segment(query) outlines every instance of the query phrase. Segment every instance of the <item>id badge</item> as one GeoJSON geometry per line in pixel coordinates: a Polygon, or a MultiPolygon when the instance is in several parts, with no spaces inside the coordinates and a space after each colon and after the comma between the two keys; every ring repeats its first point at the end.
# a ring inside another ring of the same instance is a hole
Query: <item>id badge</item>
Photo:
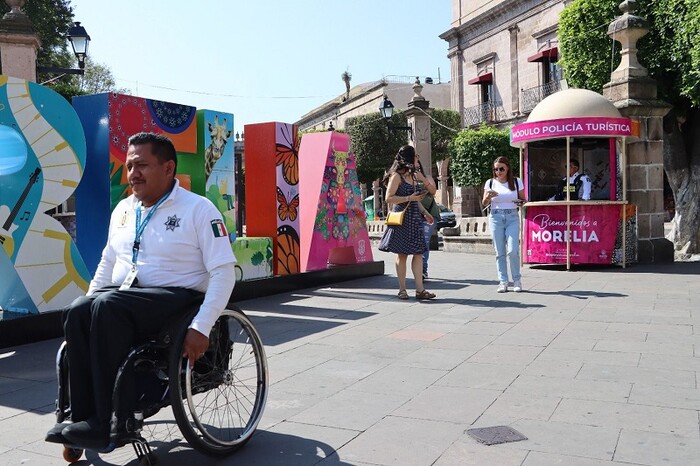
{"type": "Polygon", "coordinates": [[[136,278],[138,272],[135,266],[129,272],[125,278],[125,279],[119,289],[121,290],[125,290],[130,288],[136,278]]]}

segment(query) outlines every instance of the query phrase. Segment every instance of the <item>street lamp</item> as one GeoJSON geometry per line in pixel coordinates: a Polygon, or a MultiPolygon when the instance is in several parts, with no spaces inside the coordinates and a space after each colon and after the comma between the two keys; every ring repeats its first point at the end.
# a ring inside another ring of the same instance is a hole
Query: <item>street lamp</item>
{"type": "Polygon", "coordinates": [[[69,30],[67,36],[71,44],[74,53],[78,61],[79,68],[77,69],[54,67],[37,67],[37,72],[46,73],[55,73],[84,75],[85,61],[90,40],[90,36],[80,22],[75,22],[73,26],[69,30]]]}
{"type": "Polygon", "coordinates": [[[408,131],[409,133],[410,140],[413,140],[413,134],[411,126],[395,126],[390,123],[394,111],[394,107],[393,103],[389,100],[387,95],[384,95],[383,100],[380,104],[379,109],[381,115],[384,119],[387,125],[388,129],[392,131],[403,130],[408,131]]]}

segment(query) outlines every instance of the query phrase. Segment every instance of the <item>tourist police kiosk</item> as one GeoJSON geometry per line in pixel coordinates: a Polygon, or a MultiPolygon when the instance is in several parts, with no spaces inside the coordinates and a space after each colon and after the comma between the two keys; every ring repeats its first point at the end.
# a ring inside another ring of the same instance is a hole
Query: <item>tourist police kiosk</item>
{"type": "Polygon", "coordinates": [[[511,145],[520,148],[520,166],[524,181],[527,201],[522,208],[522,259],[524,263],[539,264],[566,264],[568,271],[572,264],[619,264],[624,267],[627,263],[636,261],[636,206],[628,204],[626,197],[625,149],[627,140],[638,133],[636,122],[622,116],[612,103],[599,94],[585,89],[568,89],[551,95],[543,100],[534,108],[526,122],[514,126],[511,131],[511,145]],[[592,183],[591,200],[576,200],[576,194],[567,190],[565,200],[550,200],[556,193],[563,178],[569,179],[568,167],[573,158],[581,164],[579,172],[588,175],[592,183]]]}

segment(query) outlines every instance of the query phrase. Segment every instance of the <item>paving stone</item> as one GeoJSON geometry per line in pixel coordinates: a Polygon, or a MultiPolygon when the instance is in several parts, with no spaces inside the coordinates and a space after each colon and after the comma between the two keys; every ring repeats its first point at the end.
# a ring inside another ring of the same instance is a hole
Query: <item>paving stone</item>
{"type": "Polygon", "coordinates": [[[588,380],[605,380],[656,385],[686,387],[691,388],[695,387],[696,381],[695,372],[684,370],[670,370],[651,368],[598,365],[584,363],[583,367],[576,377],[577,379],[588,380]]]}
{"type": "Polygon", "coordinates": [[[521,466],[645,466],[649,463],[632,463],[626,462],[622,463],[614,461],[607,461],[588,458],[549,453],[535,451],[531,451],[521,466]]]}
{"type": "Polygon", "coordinates": [[[698,434],[698,416],[696,411],[687,409],[655,407],[625,403],[619,403],[584,400],[563,399],[550,419],[559,422],[626,429],[630,429],[691,437],[698,434]]]}
{"type": "Polygon", "coordinates": [[[678,435],[663,434],[654,432],[645,432],[628,429],[622,429],[614,458],[617,461],[655,465],[686,466],[699,463],[700,440],[696,434],[692,437],[685,437],[678,435]]]}
{"type": "Polygon", "coordinates": [[[390,416],[376,424],[339,449],[338,454],[341,459],[350,464],[356,461],[362,461],[374,464],[404,466],[409,464],[416,465],[429,465],[434,463],[440,456],[455,440],[461,436],[465,425],[450,423],[390,416]],[[414,432],[421,432],[421,436],[414,436],[414,432]],[[405,440],[411,438],[410,443],[405,440]]]}
{"type": "Polygon", "coordinates": [[[487,364],[466,362],[451,371],[438,381],[437,385],[495,390],[504,390],[515,380],[522,369],[521,366],[494,364],[487,364]]]}
{"type": "Polygon", "coordinates": [[[591,351],[551,348],[547,348],[539,355],[538,359],[545,360],[553,360],[580,361],[586,363],[605,365],[638,366],[640,357],[640,353],[629,353],[611,352],[591,351]]]}
{"type": "Polygon", "coordinates": [[[598,427],[571,424],[559,422],[530,420],[522,419],[510,425],[527,437],[528,441],[509,443],[499,446],[503,448],[510,448],[523,449],[604,460],[611,460],[615,451],[619,430],[614,428],[598,427]]]}
{"type": "Polygon", "coordinates": [[[543,348],[538,346],[526,346],[500,345],[495,343],[479,351],[469,358],[468,362],[493,364],[527,365],[538,357],[538,355],[542,352],[543,348]]]}
{"type": "Polygon", "coordinates": [[[533,396],[572,398],[576,399],[621,402],[627,402],[631,388],[631,383],[607,381],[593,381],[551,377],[520,376],[507,388],[507,393],[516,394],[529,394],[533,396]]]}
{"type": "Polygon", "coordinates": [[[288,421],[315,425],[360,431],[364,431],[382,419],[388,413],[393,412],[411,399],[410,395],[387,394],[377,393],[370,395],[364,392],[348,389],[335,394],[319,402],[295,415],[289,417],[288,421]]]}
{"type": "Polygon", "coordinates": [[[495,390],[465,389],[461,387],[431,386],[391,413],[395,416],[431,420],[452,422],[457,424],[470,425],[479,418],[482,414],[499,396],[502,392],[495,390]]]}

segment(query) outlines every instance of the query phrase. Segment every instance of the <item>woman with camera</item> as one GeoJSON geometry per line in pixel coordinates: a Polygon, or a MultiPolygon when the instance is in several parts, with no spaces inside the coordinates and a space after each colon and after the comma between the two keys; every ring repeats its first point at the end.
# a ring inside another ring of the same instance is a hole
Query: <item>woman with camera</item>
{"type": "Polygon", "coordinates": [[[416,156],[415,149],[408,144],[399,149],[394,161],[383,181],[386,186],[386,203],[392,205],[392,212],[399,212],[404,211],[402,223],[395,225],[387,225],[379,244],[379,250],[397,254],[396,263],[396,270],[399,283],[399,289],[398,298],[404,300],[410,299],[406,290],[406,279],[407,257],[411,255],[411,269],[414,277],[417,300],[433,299],[436,295],[425,290],[422,273],[423,261],[422,256],[426,246],[423,229],[423,221],[433,221],[432,215],[420,204],[426,192],[419,190],[417,186],[419,182],[426,183],[426,178],[421,173],[416,171],[416,156]]]}

